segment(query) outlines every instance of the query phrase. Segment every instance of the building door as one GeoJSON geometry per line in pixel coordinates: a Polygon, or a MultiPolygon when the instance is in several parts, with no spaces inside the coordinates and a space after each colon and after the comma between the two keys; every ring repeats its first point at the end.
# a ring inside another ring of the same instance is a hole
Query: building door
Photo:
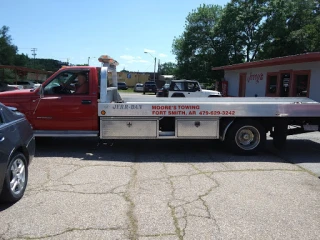
{"type": "Polygon", "coordinates": [[[289,97],[290,95],[290,75],[291,77],[290,73],[282,73],[280,76],[280,91],[279,96],[282,97],[289,97]]]}
{"type": "Polygon", "coordinates": [[[239,91],[238,96],[241,97],[245,97],[246,87],[246,74],[244,73],[240,73],[239,86],[239,91]]]}

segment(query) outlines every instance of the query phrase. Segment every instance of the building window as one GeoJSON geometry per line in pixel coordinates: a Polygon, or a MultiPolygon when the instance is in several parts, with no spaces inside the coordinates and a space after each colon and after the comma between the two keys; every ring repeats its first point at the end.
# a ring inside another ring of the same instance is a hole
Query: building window
{"type": "Polygon", "coordinates": [[[278,92],[278,74],[276,73],[268,73],[267,76],[267,81],[266,92],[266,96],[268,96],[273,97],[271,96],[276,96],[278,92]]]}
{"type": "Polygon", "coordinates": [[[308,93],[309,87],[310,71],[306,71],[302,72],[294,72],[294,81],[293,92],[293,96],[302,97],[308,97],[309,95],[309,91],[308,93]]]}

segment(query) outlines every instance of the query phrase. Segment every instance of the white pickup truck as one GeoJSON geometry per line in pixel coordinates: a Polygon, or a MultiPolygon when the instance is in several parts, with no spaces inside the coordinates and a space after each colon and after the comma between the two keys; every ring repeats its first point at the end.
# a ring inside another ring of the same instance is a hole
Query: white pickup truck
{"type": "Polygon", "coordinates": [[[158,90],[157,97],[198,97],[222,97],[221,93],[218,91],[210,90],[206,90],[202,89],[200,84],[198,81],[194,80],[172,80],[169,86],[167,87],[162,87],[162,88],[158,90]]]}

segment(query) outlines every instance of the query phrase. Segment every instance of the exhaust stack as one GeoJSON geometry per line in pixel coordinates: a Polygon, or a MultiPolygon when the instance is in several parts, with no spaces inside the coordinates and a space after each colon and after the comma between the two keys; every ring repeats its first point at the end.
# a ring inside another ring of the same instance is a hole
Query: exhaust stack
{"type": "Polygon", "coordinates": [[[121,98],[117,90],[118,90],[117,73],[116,68],[119,64],[118,62],[107,55],[101,55],[98,60],[102,63],[101,72],[100,93],[100,102],[103,103],[114,101],[117,102],[121,102],[121,98]],[[112,87],[107,88],[108,80],[108,72],[112,72],[112,87]],[[108,95],[108,91],[110,92],[111,96],[108,95]]]}

